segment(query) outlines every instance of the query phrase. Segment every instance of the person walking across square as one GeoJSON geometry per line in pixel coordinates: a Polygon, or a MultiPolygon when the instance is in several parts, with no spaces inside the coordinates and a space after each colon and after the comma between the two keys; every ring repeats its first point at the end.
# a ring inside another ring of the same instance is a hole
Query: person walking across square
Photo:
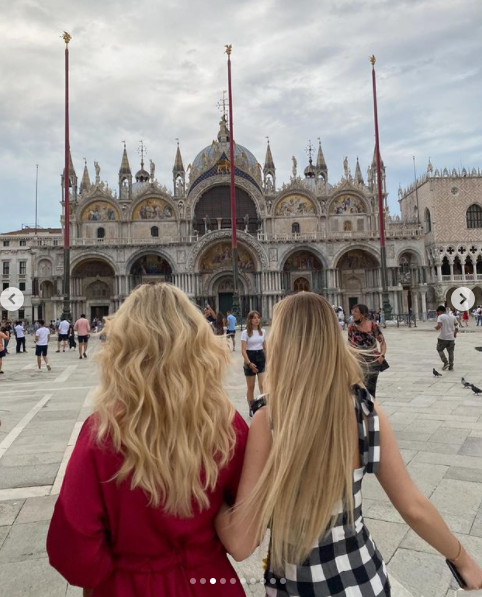
{"type": "Polygon", "coordinates": [[[58,347],[56,351],[58,354],[60,351],[60,346],[63,341],[63,353],[65,351],[69,337],[69,333],[70,323],[67,319],[63,319],[60,323],[58,329],[58,347]]]}
{"type": "Polygon", "coordinates": [[[74,326],[74,330],[78,332],[79,352],[79,359],[82,359],[82,357],[87,358],[87,349],[90,329],[90,325],[84,314],[81,314],[80,318],[76,322],[74,326]]]}
{"type": "Polygon", "coordinates": [[[16,337],[16,353],[21,353],[21,348],[24,353],[27,352],[26,349],[25,329],[22,322],[17,321],[14,328],[16,337]]]}
{"type": "Polygon", "coordinates": [[[39,320],[40,327],[38,329],[35,334],[36,351],[35,352],[37,359],[38,370],[41,371],[41,362],[42,356],[47,367],[48,371],[51,371],[51,367],[49,363],[47,355],[48,349],[48,345],[50,337],[50,332],[49,328],[45,327],[43,320],[39,320]]]}
{"type": "Polygon", "coordinates": [[[8,340],[8,336],[6,332],[5,328],[2,328],[0,332],[0,374],[4,374],[3,370],[2,369],[2,364],[3,358],[6,354],[5,344],[8,340]]]}
{"type": "Polygon", "coordinates": [[[457,318],[453,315],[447,314],[445,306],[441,305],[436,309],[437,317],[437,324],[435,329],[440,331],[437,344],[437,351],[443,363],[443,370],[447,370],[452,371],[454,364],[454,357],[455,339],[458,331],[457,322],[457,318]],[[448,360],[445,354],[445,350],[447,350],[448,360]]]}
{"type": "Polygon", "coordinates": [[[235,351],[235,343],[236,325],[237,321],[231,311],[227,311],[227,315],[226,319],[227,323],[227,336],[228,340],[231,339],[233,347],[232,350],[235,351]]]}

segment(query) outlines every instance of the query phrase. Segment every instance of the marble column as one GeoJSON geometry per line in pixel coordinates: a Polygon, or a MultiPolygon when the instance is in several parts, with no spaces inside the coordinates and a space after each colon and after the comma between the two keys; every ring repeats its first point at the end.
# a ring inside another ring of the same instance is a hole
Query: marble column
{"type": "Polygon", "coordinates": [[[438,264],[436,265],[437,271],[437,278],[438,282],[442,282],[442,268],[440,264],[438,264]]]}
{"type": "Polygon", "coordinates": [[[427,317],[427,313],[426,296],[427,293],[422,291],[421,293],[422,313],[422,320],[425,321],[426,321],[427,317]]]}

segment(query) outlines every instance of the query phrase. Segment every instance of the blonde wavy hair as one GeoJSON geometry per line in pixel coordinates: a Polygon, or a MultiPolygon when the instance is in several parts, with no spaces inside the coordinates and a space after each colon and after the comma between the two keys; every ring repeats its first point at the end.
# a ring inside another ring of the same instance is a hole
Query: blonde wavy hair
{"type": "Polygon", "coordinates": [[[273,570],[282,573],[286,563],[300,564],[307,557],[314,545],[332,526],[335,520],[333,513],[341,500],[353,523],[353,464],[358,445],[352,386],[364,378],[354,351],[347,344],[341,333],[336,316],[328,302],[317,294],[303,292],[286,298],[275,305],[271,330],[267,342],[267,365],[268,415],[273,431],[273,444],[265,469],[243,508],[259,513],[258,539],[261,540],[269,525],[271,529],[270,563],[273,570]]]}
{"type": "Polygon", "coordinates": [[[96,439],[101,444],[109,437],[115,449],[123,455],[123,463],[114,478],[119,483],[129,478],[131,488],[142,488],[149,497],[151,506],[162,506],[166,513],[183,517],[192,517],[194,503],[202,510],[209,507],[208,492],[215,489],[220,470],[230,461],[236,440],[232,422],[236,411],[222,386],[224,372],[230,358],[225,338],[216,337],[201,313],[182,291],[169,284],[146,284],[136,288],[106,324],[107,342],[98,356],[102,382],[94,400],[98,421],[96,439]]]}

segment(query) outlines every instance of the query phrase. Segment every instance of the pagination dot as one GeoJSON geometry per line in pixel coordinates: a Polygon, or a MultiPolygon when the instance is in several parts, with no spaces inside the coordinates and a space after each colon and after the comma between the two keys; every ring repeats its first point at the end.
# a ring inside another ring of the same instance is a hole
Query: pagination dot
{"type": "Polygon", "coordinates": [[[250,580],[251,584],[256,584],[257,580],[256,582],[256,578],[251,578],[250,580]]]}
{"type": "Polygon", "coordinates": [[[226,583],[226,579],[222,578],[220,579],[220,583],[224,585],[226,583]]]}
{"type": "Polygon", "coordinates": [[[196,583],[196,579],[195,578],[191,578],[190,581],[191,584],[195,584],[196,583]]]}
{"type": "Polygon", "coordinates": [[[231,578],[230,581],[231,584],[235,584],[236,583],[236,579],[235,578],[231,578]]]}
{"type": "Polygon", "coordinates": [[[206,579],[205,578],[201,578],[200,581],[200,583],[204,585],[206,583],[206,579]]]}
{"type": "Polygon", "coordinates": [[[215,578],[211,578],[210,581],[211,584],[215,584],[216,583],[216,579],[215,578]]]}

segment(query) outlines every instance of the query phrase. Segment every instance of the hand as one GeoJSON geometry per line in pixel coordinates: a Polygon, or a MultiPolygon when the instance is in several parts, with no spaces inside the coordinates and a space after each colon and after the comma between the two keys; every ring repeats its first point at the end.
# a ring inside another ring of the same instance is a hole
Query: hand
{"type": "Polygon", "coordinates": [[[478,565],[464,549],[461,560],[455,564],[466,585],[467,590],[473,590],[482,588],[482,569],[478,565]]]}
{"type": "Polygon", "coordinates": [[[258,369],[254,363],[250,363],[250,367],[251,369],[254,373],[258,373],[258,369]]]}
{"type": "Polygon", "coordinates": [[[382,364],[385,359],[383,355],[379,355],[381,356],[376,360],[377,363],[382,364]]]}

